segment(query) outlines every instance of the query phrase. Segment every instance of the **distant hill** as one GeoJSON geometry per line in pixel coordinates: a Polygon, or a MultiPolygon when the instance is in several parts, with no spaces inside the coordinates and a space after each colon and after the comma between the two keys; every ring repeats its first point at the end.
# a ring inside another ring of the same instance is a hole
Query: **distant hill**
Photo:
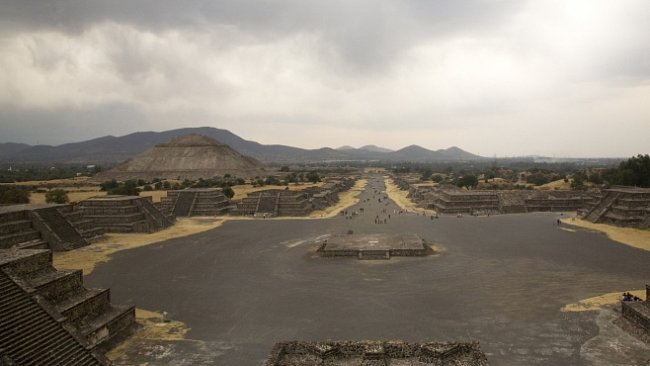
{"type": "Polygon", "coordinates": [[[414,161],[418,162],[427,161],[448,161],[471,160],[476,160],[481,158],[480,156],[469,153],[457,147],[451,147],[447,149],[442,149],[434,151],[426,149],[417,145],[410,145],[410,146],[385,154],[389,157],[388,160],[407,161],[414,161]]]}
{"type": "Polygon", "coordinates": [[[27,144],[14,143],[8,142],[10,143],[0,143],[0,157],[15,154],[25,150],[31,147],[31,146],[27,144]]]}
{"type": "Polygon", "coordinates": [[[392,152],[393,150],[381,147],[374,145],[366,145],[359,148],[359,150],[362,150],[372,152],[376,152],[385,153],[392,152]]]}
{"type": "Polygon", "coordinates": [[[443,150],[432,151],[413,145],[396,151],[392,151],[372,145],[368,145],[358,149],[346,150],[328,148],[312,149],[304,149],[283,145],[265,145],[252,141],[245,140],[227,130],[210,127],[176,129],[162,132],[138,132],[119,137],[107,136],[85,141],[54,146],[42,145],[33,146],[21,144],[6,143],[0,144],[0,162],[11,163],[24,163],[47,164],[59,163],[72,164],[92,164],[113,165],[135,156],[154,146],[183,135],[196,134],[207,136],[231,147],[241,154],[255,158],[265,163],[290,163],[356,160],[421,161],[450,161],[479,159],[480,157],[455,147],[443,150]]]}
{"type": "Polygon", "coordinates": [[[351,146],[347,145],[342,145],[344,146],[341,146],[337,148],[336,149],[336,150],[343,151],[351,150],[355,150],[355,148],[351,146]]]}

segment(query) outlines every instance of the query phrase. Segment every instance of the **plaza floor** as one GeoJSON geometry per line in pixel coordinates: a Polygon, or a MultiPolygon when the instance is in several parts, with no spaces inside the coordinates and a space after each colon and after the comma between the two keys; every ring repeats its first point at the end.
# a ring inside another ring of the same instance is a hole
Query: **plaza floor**
{"type": "MultiPolygon", "coordinates": [[[[530,214],[477,217],[441,216],[438,220],[411,212],[402,214],[393,202],[384,198],[382,177],[371,177],[358,205],[347,210],[358,214],[319,220],[259,220],[231,221],[213,230],[115,254],[112,260],[98,266],[86,280],[87,286],[111,287],[112,302],[168,312],[170,318],[183,322],[192,329],[187,336],[209,355],[193,364],[218,365],[260,365],[276,342],[287,340],[323,341],[332,340],[478,341],[492,365],[579,365],[622,364],[640,364],[650,359],[650,348],[622,332],[616,333],[610,355],[598,341],[603,315],[598,312],[561,313],[562,306],[591,296],[643,287],[650,279],[650,253],[615,243],[603,235],[585,230],[566,230],[553,224],[560,214],[530,214]],[[350,229],[356,234],[415,234],[440,249],[435,256],[396,258],[386,261],[360,261],[353,258],[321,258],[314,253],[319,243],[328,236],[346,234],[350,229]]],[[[607,331],[618,332],[614,326],[607,331]]]]}

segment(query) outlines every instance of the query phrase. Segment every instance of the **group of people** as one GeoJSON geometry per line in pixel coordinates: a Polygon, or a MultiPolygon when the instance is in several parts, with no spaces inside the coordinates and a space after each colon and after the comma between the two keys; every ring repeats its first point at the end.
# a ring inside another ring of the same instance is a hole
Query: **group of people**
{"type": "Polygon", "coordinates": [[[641,298],[628,292],[624,292],[622,296],[622,301],[628,302],[635,301],[633,302],[639,301],[643,301],[641,298]]]}

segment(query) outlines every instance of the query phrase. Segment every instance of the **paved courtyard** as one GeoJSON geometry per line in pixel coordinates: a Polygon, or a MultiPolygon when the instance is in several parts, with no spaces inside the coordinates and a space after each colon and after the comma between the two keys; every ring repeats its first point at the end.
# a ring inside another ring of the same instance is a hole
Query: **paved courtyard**
{"type": "MultiPolygon", "coordinates": [[[[401,339],[407,341],[459,341],[478,340],[492,365],[599,365],[599,353],[593,350],[605,317],[597,312],[562,313],[560,307],[584,298],[641,287],[650,280],[650,253],[612,242],[601,234],[580,230],[567,230],[554,224],[559,214],[532,214],[471,217],[442,216],[436,219],[412,213],[399,213],[399,208],[381,193],[385,188],[381,176],[370,179],[358,205],[347,210],[351,218],[341,215],[331,219],[315,220],[259,220],[231,221],[214,230],[116,254],[110,262],[100,265],[86,280],[87,286],[110,287],[113,302],[168,312],[171,318],[184,322],[191,328],[188,338],[197,341],[210,356],[202,365],[260,365],[276,342],[286,340],[320,341],[325,340],[401,339]],[[389,260],[362,261],[352,258],[322,258],[313,253],[326,236],[346,234],[350,229],[356,234],[416,234],[441,250],[438,254],[425,257],[395,257],[389,260]]],[[[621,365],[650,361],[650,349],[621,332],[618,342],[625,348],[621,365]]]]}

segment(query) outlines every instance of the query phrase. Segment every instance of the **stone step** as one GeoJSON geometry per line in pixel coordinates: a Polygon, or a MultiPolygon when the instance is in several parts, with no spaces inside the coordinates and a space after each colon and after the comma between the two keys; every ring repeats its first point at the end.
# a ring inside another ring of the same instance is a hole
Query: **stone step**
{"type": "Polygon", "coordinates": [[[0,224],[0,235],[7,235],[16,233],[27,230],[32,229],[32,224],[31,220],[13,220],[15,221],[4,222],[0,224]]]}
{"type": "Polygon", "coordinates": [[[92,241],[92,240],[102,236],[105,234],[105,230],[101,227],[92,227],[94,228],[86,229],[81,231],[82,236],[87,240],[92,241]]]}
{"type": "Polygon", "coordinates": [[[6,222],[24,220],[30,220],[28,211],[24,210],[20,210],[22,211],[14,211],[2,213],[0,213],[0,222],[6,222]]]}
{"type": "Polygon", "coordinates": [[[40,239],[36,239],[38,240],[34,240],[22,243],[18,245],[18,248],[23,249],[49,249],[49,243],[40,239]]]}
{"type": "Polygon", "coordinates": [[[80,325],[86,318],[93,317],[100,313],[110,305],[110,290],[106,289],[85,289],[85,291],[78,292],[63,300],[55,304],[56,309],[64,316],[67,318],[67,322],[75,327],[80,325]]]}
{"type": "Polygon", "coordinates": [[[31,289],[31,293],[40,295],[48,301],[55,303],[66,297],[71,293],[77,292],[83,287],[82,270],[62,270],[58,271],[52,268],[46,270],[34,272],[25,277],[24,281],[27,287],[31,289]]]}
{"type": "Polygon", "coordinates": [[[40,233],[33,229],[29,229],[16,233],[0,236],[0,249],[6,249],[10,248],[15,245],[25,242],[31,241],[33,240],[40,239],[40,233]]]}
{"type": "Polygon", "coordinates": [[[139,221],[144,220],[144,214],[138,212],[133,214],[123,215],[90,215],[85,217],[91,220],[97,225],[105,225],[136,222],[139,221]]]}
{"type": "Polygon", "coordinates": [[[51,267],[52,259],[52,254],[50,250],[30,249],[23,249],[19,250],[6,250],[0,258],[0,268],[7,270],[16,275],[23,275],[37,271],[46,269],[51,267]]]}
{"type": "Polygon", "coordinates": [[[135,307],[125,307],[111,306],[109,309],[96,317],[88,320],[85,325],[80,328],[81,334],[85,337],[88,347],[95,347],[100,346],[125,337],[130,334],[132,330],[136,328],[135,315],[135,307]]]}
{"type": "Polygon", "coordinates": [[[86,366],[101,366],[102,364],[37,303],[4,273],[0,270],[0,287],[3,295],[0,299],[0,343],[3,349],[3,353],[18,365],[25,366],[56,365],[67,366],[77,365],[86,366]]]}
{"type": "Polygon", "coordinates": [[[137,213],[140,211],[137,205],[129,204],[130,205],[112,206],[81,206],[80,210],[83,216],[85,217],[97,215],[125,215],[137,213]]]}

